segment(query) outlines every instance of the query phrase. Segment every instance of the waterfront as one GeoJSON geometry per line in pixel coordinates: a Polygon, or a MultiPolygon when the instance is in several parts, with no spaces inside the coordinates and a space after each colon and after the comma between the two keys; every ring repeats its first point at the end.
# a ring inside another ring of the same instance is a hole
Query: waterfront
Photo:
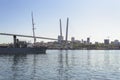
{"type": "Polygon", "coordinates": [[[0,55],[0,80],[119,80],[120,78],[120,50],[67,50],[69,51],[61,50],[47,50],[47,53],[45,54],[33,54],[15,55],[0,55]]]}

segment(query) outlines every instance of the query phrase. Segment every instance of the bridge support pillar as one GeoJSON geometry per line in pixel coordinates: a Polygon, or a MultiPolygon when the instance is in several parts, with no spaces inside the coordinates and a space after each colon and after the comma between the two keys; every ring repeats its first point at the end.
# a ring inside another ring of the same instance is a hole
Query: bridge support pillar
{"type": "Polygon", "coordinates": [[[16,35],[13,35],[13,39],[14,47],[16,47],[17,42],[16,35]]]}

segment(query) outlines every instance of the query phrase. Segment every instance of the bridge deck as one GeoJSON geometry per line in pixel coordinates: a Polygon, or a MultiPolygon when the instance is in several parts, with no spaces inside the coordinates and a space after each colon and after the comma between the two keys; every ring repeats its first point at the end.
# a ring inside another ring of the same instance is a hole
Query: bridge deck
{"type": "Polygon", "coordinates": [[[13,36],[23,37],[34,38],[41,39],[54,40],[59,40],[54,38],[41,37],[36,36],[36,37],[28,35],[24,35],[14,34],[4,33],[0,33],[0,35],[13,36]]]}

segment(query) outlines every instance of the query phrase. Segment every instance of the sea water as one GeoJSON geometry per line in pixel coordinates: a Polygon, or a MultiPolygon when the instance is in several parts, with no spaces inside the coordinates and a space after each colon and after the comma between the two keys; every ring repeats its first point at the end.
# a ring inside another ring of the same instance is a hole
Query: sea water
{"type": "Polygon", "coordinates": [[[47,53],[45,54],[18,54],[20,55],[14,54],[6,55],[0,54],[0,80],[120,80],[120,50],[47,50],[47,53]]]}

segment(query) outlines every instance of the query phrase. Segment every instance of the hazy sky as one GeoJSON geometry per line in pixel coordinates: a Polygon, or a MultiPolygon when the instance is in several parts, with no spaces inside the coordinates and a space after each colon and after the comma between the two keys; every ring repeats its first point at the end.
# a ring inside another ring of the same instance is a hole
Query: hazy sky
{"type": "MultiPolygon", "coordinates": [[[[32,35],[31,15],[31,11],[35,12],[34,13],[34,17],[36,30],[36,34],[37,36],[41,36],[57,38],[57,37],[59,34],[59,21],[60,17],[62,20],[63,34],[65,35],[66,24],[66,20],[68,16],[70,20],[69,27],[69,40],[72,36],[79,40],[84,39],[85,41],[87,37],[91,36],[91,41],[98,41],[103,42],[103,39],[107,38],[109,36],[111,40],[117,39],[120,40],[120,0],[0,0],[0,32],[10,33],[23,34],[28,35],[32,35]]],[[[12,37],[7,38],[5,35],[5,37],[0,35],[0,43],[12,41],[12,37]]],[[[28,40],[32,40],[34,39],[30,39],[28,40]]]]}

